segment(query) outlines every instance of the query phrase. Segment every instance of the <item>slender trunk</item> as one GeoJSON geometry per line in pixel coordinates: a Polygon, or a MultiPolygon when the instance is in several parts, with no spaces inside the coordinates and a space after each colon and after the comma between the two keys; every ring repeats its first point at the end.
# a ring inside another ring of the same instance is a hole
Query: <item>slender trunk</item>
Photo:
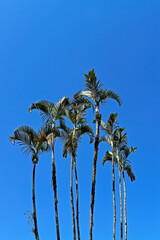
{"type": "Polygon", "coordinates": [[[120,201],[120,221],[121,225],[120,223],[121,227],[121,240],[123,240],[123,208],[122,195],[122,191],[121,176],[120,166],[119,159],[119,154],[117,151],[117,159],[118,165],[119,179],[119,187],[120,201]]]}
{"type": "Polygon", "coordinates": [[[115,240],[116,226],[116,208],[115,193],[115,176],[114,165],[114,161],[113,146],[112,149],[112,175],[113,189],[112,187],[113,193],[113,216],[114,214],[113,221],[113,240],[115,240]]]}
{"type": "Polygon", "coordinates": [[[127,240],[127,220],[126,205],[126,190],[125,177],[124,172],[122,172],[123,176],[123,180],[124,192],[124,215],[125,229],[125,240],[127,240]]]}
{"type": "Polygon", "coordinates": [[[34,164],[33,168],[33,172],[32,187],[32,194],[33,208],[33,214],[34,228],[33,230],[35,237],[36,240],[39,240],[38,228],[37,223],[36,210],[35,195],[35,172],[36,164],[34,164]]]}
{"type": "Polygon", "coordinates": [[[54,139],[52,136],[52,180],[54,195],[54,200],[55,210],[56,226],[57,236],[57,240],[60,240],[59,223],[58,214],[57,202],[58,204],[57,195],[57,190],[56,175],[56,169],[54,157],[54,139]]]}
{"type": "Polygon", "coordinates": [[[76,186],[76,216],[77,226],[78,240],[80,240],[80,234],[79,219],[79,198],[78,183],[77,169],[76,166],[76,157],[74,160],[74,168],[75,172],[76,186]]]}
{"type": "Polygon", "coordinates": [[[73,231],[73,239],[76,240],[76,234],[75,221],[75,217],[74,206],[73,191],[73,170],[74,158],[72,154],[71,161],[71,165],[70,180],[70,186],[71,200],[72,213],[72,217],[73,231]]]}
{"type": "Polygon", "coordinates": [[[95,117],[96,121],[96,133],[94,147],[94,157],[93,164],[92,179],[92,183],[91,196],[90,213],[90,240],[92,240],[93,230],[93,214],[94,210],[95,194],[96,177],[97,160],[98,154],[99,138],[99,128],[101,119],[101,115],[99,114],[99,110],[97,105],[96,107],[96,113],[95,117]]]}

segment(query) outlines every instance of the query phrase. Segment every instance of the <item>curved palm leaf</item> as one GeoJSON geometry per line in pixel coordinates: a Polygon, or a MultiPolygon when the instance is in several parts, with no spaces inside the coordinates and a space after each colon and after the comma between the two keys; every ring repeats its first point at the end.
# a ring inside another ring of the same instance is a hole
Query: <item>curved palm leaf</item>
{"type": "Polygon", "coordinates": [[[50,119],[51,111],[54,106],[54,103],[50,102],[46,100],[40,100],[42,101],[38,101],[37,103],[32,103],[32,104],[29,108],[28,110],[31,112],[35,109],[40,110],[40,115],[42,119],[43,123],[44,122],[48,119],[50,119]]]}
{"type": "Polygon", "coordinates": [[[103,91],[100,96],[99,101],[102,102],[106,100],[107,99],[111,99],[109,98],[116,100],[119,104],[120,107],[122,103],[119,95],[113,91],[111,90],[106,89],[106,90],[103,91]]]}
{"type": "Polygon", "coordinates": [[[89,136],[90,140],[90,144],[93,143],[94,139],[94,135],[93,130],[89,125],[80,125],[76,130],[76,136],[78,141],[80,139],[82,135],[87,134],[89,136]]]}
{"type": "Polygon", "coordinates": [[[131,165],[127,165],[124,169],[127,173],[128,177],[132,180],[130,181],[135,181],[135,176],[133,172],[132,167],[131,165]]]}
{"type": "Polygon", "coordinates": [[[112,152],[108,151],[106,151],[105,155],[102,161],[102,165],[104,166],[104,163],[107,161],[112,162],[112,152]]]}

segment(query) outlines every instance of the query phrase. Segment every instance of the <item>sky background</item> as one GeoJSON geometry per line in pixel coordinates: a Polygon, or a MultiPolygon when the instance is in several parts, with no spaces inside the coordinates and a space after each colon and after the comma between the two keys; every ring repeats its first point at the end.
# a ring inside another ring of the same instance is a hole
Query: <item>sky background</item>
{"type": "MultiPolygon", "coordinates": [[[[159,189],[160,163],[159,155],[160,117],[159,106],[160,70],[160,1],[152,0],[121,0],[93,0],[69,1],[59,0],[0,0],[0,86],[1,136],[0,140],[1,150],[0,185],[0,239],[6,240],[13,239],[31,240],[35,238],[27,222],[26,211],[32,211],[32,163],[30,157],[26,158],[17,146],[12,146],[7,138],[12,135],[15,128],[23,124],[31,126],[37,130],[41,125],[41,120],[38,111],[28,112],[28,107],[34,102],[44,99],[55,102],[65,95],[72,97],[75,92],[84,88],[84,74],[94,68],[98,79],[102,81],[104,88],[112,89],[121,96],[123,103],[121,107],[113,100],[109,100],[107,105],[102,107],[103,120],[107,122],[110,112],[118,112],[119,125],[127,129],[129,145],[138,146],[137,152],[131,158],[133,167],[136,177],[136,181],[132,183],[127,179],[128,240],[160,240],[160,193],[159,189]]],[[[101,161],[105,152],[110,146],[101,143],[98,159],[93,239],[98,240],[112,239],[112,175],[111,164],[106,164],[103,168],[101,161]]],[[[56,239],[56,234],[52,187],[51,182],[51,153],[41,157],[36,170],[36,188],[37,214],[40,238],[46,240],[56,239]]],[[[79,180],[80,202],[80,216],[81,240],[89,240],[89,221],[91,186],[93,151],[93,145],[88,145],[89,139],[85,135],[79,146],[77,163],[79,180]]],[[[61,236],[61,240],[72,240],[72,221],[71,214],[69,182],[70,174],[70,157],[63,159],[61,142],[56,141],[56,156],[58,195],[58,205],[61,236]]],[[[116,187],[117,207],[117,240],[120,239],[119,228],[119,196],[117,183],[116,187]]],[[[93,120],[92,110],[88,111],[89,123],[93,120]]]]}

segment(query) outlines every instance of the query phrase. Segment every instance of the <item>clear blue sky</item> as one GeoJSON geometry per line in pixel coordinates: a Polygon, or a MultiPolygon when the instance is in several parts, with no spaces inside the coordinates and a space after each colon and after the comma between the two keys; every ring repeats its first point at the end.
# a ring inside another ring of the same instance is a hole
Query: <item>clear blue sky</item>
{"type": "MultiPolygon", "coordinates": [[[[13,147],[8,140],[16,127],[22,124],[26,124],[38,129],[41,123],[38,112],[29,113],[27,109],[33,102],[44,99],[56,102],[66,94],[69,98],[77,91],[84,88],[84,79],[83,74],[94,68],[98,77],[103,83],[105,88],[109,88],[120,94],[124,104],[119,108],[116,102],[110,101],[101,110],[105,122],[111,112],[118,112],[120,125],[127,128],[129,144],[139,147],[137,151],[132,157],[132,162],[136,178],[134,184],[127,180],[128,234],[128,240],[160,240],[160,193],[159,189],[160,163],[159,155],[160,117],[159,107],[160,69],[160,1],[156,0],[121,0],[92,0],[70,1],[59,0],[0,0],[0,66],[1,136],[0,199],[0,239],[4,240],[17,239],[30,240],[35,238],[27,225],[27,218],[23,212],[32,210],[31,188],[32,180],[32,166],[31,159],[25,157],[17,146],[13,147]]],[[[112,202],[111,167],[108,163],[102,168],[101,161],[105,150],[110,148],[102,143],[98,161],[95,210],[94,219],[94,240],[112,239],[112,202]]],[[[51,157],[49,153],[40,158],[36,174],[36,190],[39,232],[42,240],[56,239],[52,186],[51,188],[51,157]]],[[[89,235],[89,216],[93,147],[88,145],[88,138],[84,137],[79,147],[78,156],[78,170],[80,194],[80,223],[82,240],[87,240],[89,235]]],[[[66,159],[62,158],[60,142],[56,142],[56,157],[61,240],[72,240],[72,226],[69,185],[70,167],[70,158],[66,159]]],[[[117,223],[117,239],[119,239],[119,227],[117,223]]],[[[117,201],[119,201],[117,184],[117,201]]],[[[90,121],[93,116],[90,110],[90,121]]]]}

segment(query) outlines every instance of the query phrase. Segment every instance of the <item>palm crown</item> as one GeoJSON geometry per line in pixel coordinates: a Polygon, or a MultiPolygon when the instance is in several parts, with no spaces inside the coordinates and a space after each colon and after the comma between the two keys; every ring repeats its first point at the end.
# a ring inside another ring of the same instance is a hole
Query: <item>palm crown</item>
{"type": "Polygon", "coordinates": [[[40,114],[42,118],[42,121],[46,124],[54,125],[56,120],[58,120],[62,122],[64,122],[63,115],[65,115],[66,107],[67,107],[69,103],[68,98],[66,98],[65,95],[62,99],[61,98],[57,104],[55,104],[52,102],[46,101],[48,100],[43,100],[36,103],[31,103],[33,104],[29,107],[29,111],[32,112],[33,108],[34,109],[40,110],[40,114]]]}
{"type": "Polygon", "coordinates": [[[46,128],[40,128],[38,132],[35,132],[31,127],[24,125],[19,127],[14,131],[13,137],[9,137],[9,138],[12,143],[15,144],[15,141],[20,147],[24,154],[29,155],[31,152],[32,156],[32,159],[33,163],[37,163],[38,161],[38,155],[48,150],[49,150],[49,146],[47,142],[47,133],[46,128]]]}
{"type": "Polygon", "coordinates": [[[126,171],[128,176],[131,180],[131,181],[135,181],[135,175],[133,171],[132,167],[130,163],[129,157],[132,152],[134,153],[136,151],[137,147],[131,147],[133,146],[128,147],[127,144],[125,144],[121,146],[120,153],[120,160],[121,170],[122,172],[126,171]]]}
{"type": "MultiPolygon", "coordinates": [[[[100,103],[104,103],[108,100],[107,99],[111,98],[115,100],[121,105],[121,101],[119,95],[112,91],[113,90],[105,89],[105,91],[102,87],[102,84],[100,80],[97,80],[97,78],[95,74],[94,69],[90,71],[89,71],[88,75],[86,74],[84,74],[85,78],[85,85],[86,89],[82,91],[77,92],[75,95],[76,98],[80,97],[86,97],[92,99],[96,106],[99,106],[100,103]]],[[[81,102],[81,98],[79,99],[81,102]]]]}
{"type": "Polygon", "coordinates": [[[79,141],[82,135],[86,134],[88,135],[90,139],[90,143],[94,142],[93,141],[94,136],[92,128],[88,125],[87,126],[87,121],[85,117],[85,110],[89,107],[86,105],[77,105],[77,103],[73,102],[71,104],[72,108],[69,111],[68,110],[66,115],[73,125],[73,128],[66,127],[65,125],[61,124],[60,127],[63,131],[61,133],[61,139],[62,139],[64,144],[63,145],[64,149],[63,150],[63,156],[66,157],[67,157],[68,152],[71,154],[75,154],[77,150],[78,144],[77,142],[79,141]]]}

